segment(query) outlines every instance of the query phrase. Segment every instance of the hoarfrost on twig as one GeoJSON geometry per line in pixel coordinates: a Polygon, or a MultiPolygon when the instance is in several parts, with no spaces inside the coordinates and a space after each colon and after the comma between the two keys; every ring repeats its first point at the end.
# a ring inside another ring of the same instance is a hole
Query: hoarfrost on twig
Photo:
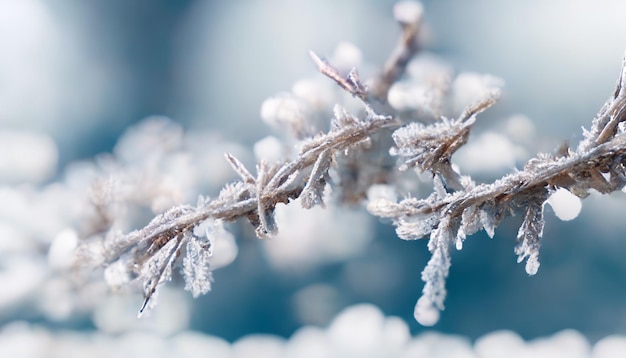
{"type": "MultiPolygon", "coordinates": [[[[289,204],[299,198],[303,208],[326,205],[325,191],[330,186],[343,203],[360,203],[375,185],[398,186],[398,172],[413,168],[429,174],[433,181],[433,192],[424,198],[406,197],[398,202],[394,196],[371,198],[366,208],[374,215],[391,219],[400,238],[407,240],[429,237],[428,248],[432,255],[422,273],[424,288],[414,310],[417,321],[426,325],[435,324],[444,305],[447,278],[451,263],[451,247],[462,248],[467,237],[482,229],[491,237],[503,219],[518,211],[524,212],[524,219],[518,233],[515,251],[520,262],[526,259],[526,270],[529,275],[537,274],[540,243],[543,232],[545,202],[558,202],[558,197],[548,198],[565,191],[583,199],[593,189],[601,193],[609,193],[621,189],[626,183],[626,58],[623,64],[616,88],[596,117],[575,150],[564,145],[556,154],[539,154],[527,162],[522,169],[489,183],[477,184],[470,176],[462,175],[463,167],[452,166],[452,157],[467,141],[479,114],[493,105],[499,98],[501,81],[493,76],[463,73],[452,80],[450,71],[443,69],[429,87],[420,89],[423,98],[415,103],[426,103],[429,108],[422,108],[434,117],[422,124],[413,105],[405,105],[400,81],[411,59],[418,51],[423,9],[419,3],[407,1],[395,5],[394,14],[402,30],[400,41],[376,78],[362,80],[356,68],[339,68],[311,51],[310,56],[320,72],[356,99],[362,109],[355,111],[336,105],[327,131],[320,131],[312,117],[327,98],[311,96],[311,86],[299,87],[289,94],[282,94],[264,102],[261,112],[263,119],[276,126],[287,126],[298,143],[297,150],[284,158],[277,155],[269,161],[260,159],[254,175],[234,155],[226,154],[226,159],[240,179],[226,184],[215,199],[200,198],[196,206],[178,205],[158,215],[143,228],[120,236],[108,226],[106,206],[98,207],[108,232],[95,240],[97,249],[83,250],[93,253],[95,263],[107,266],[104,277],[114,287],[138,282],[143,289],[144,301],[140,314],[154,304],[159,285],[170,280],[181,255],[185,287],[195,297],[210,291],[212,280],[211,263],[214,240],[225,233],[221,222],[245,218],[253,225],[258,238],[274,237],[279,229],[274,217],[277,204],[289,204]],[[210,228],[204,236],[197,232],[203,224],[210,228]],[[445,112],[454,113],[449,119],[440,115],[445,112]]],[[[150,128],[166,139],[165,147],[175,145],[180,136],[163,130],[170,124],[156,121],[150,128]]],[[[134,135],[141,146],[153,147],[156,142],[134,135]]],[[[352,57],[360,59],[352,50],[352,57]]]]}

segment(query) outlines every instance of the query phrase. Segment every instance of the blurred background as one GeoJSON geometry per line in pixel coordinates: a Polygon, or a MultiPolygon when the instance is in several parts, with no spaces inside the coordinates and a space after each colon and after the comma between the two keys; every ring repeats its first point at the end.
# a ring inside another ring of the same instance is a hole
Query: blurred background
{"type": "MultiPolygon", "coordinates": [[[[179,140],[192,156],[159,169],[166,174],[179,169],[171,190],[181,190],[180,201],[193,203],[198,193],[215,194],[231,177],[221,156],[226,147],[253,163],[252,144],[273,133],[260,119],[260,106],[267,97],[289,89],[296,80],[318,76],[307,52],[311,49],[329,57],[340,42],[350,42],[360,49],[365,66],[380,66],[394,47],[399,33],[391,12],[393,1],[270,0],[222,1],[175,0],[88,1],[0,0],[0,286],[0,325],[7,327],[19,321],[55,329],[118,332],[137,329],[134,310],[140,306],[140,296],[112,296],[96,284],[78,289],[63,278],[70,271],[61,257],[78,222],[80,196],[95,173],[93,158],[109,152],[128,159],[137,148],[120,145],[126,129],[151,116],[168,122],[157,133],[181,132],[179,140]],[[98,302],[90,306],[76,298],[84,294],[98,302]]],[[[385,314],[403,317],[413,334],[425,330],[413,320],[413,307],[423,287],[419,276],[429,257],[425,241],[409,242],[398,240],[392,227],[358,210],[330,212],[288,212],[283,220],[312,226],[305,235],[297,231],[286,236],[307,236],[303,245],[287,248],[288,253],[266,247],[275,243],[248,239],[246,229],[234,225],[239,255],[233,263],[216,271],[212,292],[193,301],[176,281],[157,308],[154,319],[161,323],[142,323],[142,329],[196,330],[232,341],[253,332],[289,337],[301,325],[326,325],[343,308],[362,301],[377,305],[385,314]],[[346,235],[349,245],[318,248],[315,240],[346,235]],[[338,220],[360,229],[343,231],[332,229],[338,220]]],[[[521,157],[555,149],[564,140],[574,145],[615,86],[626,44],[625,3],[617,0],[479,1],[425,1],[425,49],[441,57],[456,70],[491,74],[504,80],[503,99],[478,125],[478,131],[500,127],[514,116],[528,132],[521,157]]],[[[572,327],[593,341],[610,334],[626,333],[626,250],[625,193],[619,192],[605,198],[594,194],[583,202],[582,213],[573,222],[561,222],[547,208],[539,274],[530,278],[512,253],[521,217],[506,220],[491,240],[482,232],[467,239],[464,249],[453,254],[445,311],[435,330],[474,338],[498,329],[511,329],[528,340],[572,327]]],[[[478,175],[488,181],[524,164],[520,161],[478,175]]]]}

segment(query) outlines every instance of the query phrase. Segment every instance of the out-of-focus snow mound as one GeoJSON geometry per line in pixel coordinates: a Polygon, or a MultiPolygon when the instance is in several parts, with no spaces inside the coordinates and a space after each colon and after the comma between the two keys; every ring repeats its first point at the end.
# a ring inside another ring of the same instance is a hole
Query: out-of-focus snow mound
{"type": "Polygon", "coordinates": [[[338,314],[326,328],[307,326],[301,328],[288,339],[268,335],[252,334],[231,343],[217,337],[192,331],[181,331],[172,335],[138,330],[118,335],[96,332],[50,331],[43,327],[18,321],[7,325],[0,330],[0,357],[42,358],[49,357],[131,357],[135,356],[164,357],[194,357],[199,355],[217,358],[241,358],[254,356],[261,358],[376,358],[380,357],[443,358],[614,358],[621,357],[626,350],[626,336],[609,336],[592,345],[577,331],[565,330],[550,336],[527,341],[511,331],[496,331],[480,337],[473,343],[464,337],[430,332],[411,337],[407,323],[396,317],[386,317],[376,306],[369,304],[359,304],[347,308],[338,314]]]}

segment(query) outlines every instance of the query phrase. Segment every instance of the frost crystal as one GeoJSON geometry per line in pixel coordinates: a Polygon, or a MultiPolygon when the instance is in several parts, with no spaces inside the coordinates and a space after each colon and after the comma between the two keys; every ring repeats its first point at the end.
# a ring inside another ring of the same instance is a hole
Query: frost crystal
{"type": "Polygon", "coordinates": [[[483,228],[480,218],[481,214],[480,210],[475,206],[471,206],[463,211],[461,222],[457,235],[456,240],[456,246],[457,250],[461,250],[463,246],[463,243],[468,235],[471,235],[483,228]]]}
{"type": "Polygon", "coordinates": [[[543,234],[544,221],[543,214],[543,202],[535,202],[528,205],[524,219],[517,236],[517,245],[515,248],[515,252],[518,256],[518,263],[527,258],[526,271],[531,276],[536,274],[540,265],[538,260],[540,244],[540,240],[543,234]]]}
{"type": "Polygon", "coordinates": [[[493,238],[495,234],[495,229],[499,224],[504,217],[509,212],[509,208],[503,205],[497,206],[491,203],[484,204],[480,212],[480,222],[486,232],[490,238],[493,238]]]}
{"type": "Polygon", "coordinates": [[[431,258],[422,273],[422,279],[425,283],[423,290],[422,295],[438,309],[443,311],[446,292],[445,284],[451,263],[449,249],[453,239],[456,235],[459,224],[458,220],[445,218],[441,221],[436,229],[432,231],[429,243],[429,249],[432,254],[431,258]]]}
{"type": "Polygon", "coordinates": [[[400,171],[416,166],[422,171],[428,170],[430,168],[443,158],[448,158],[466,141],[472,121],[465,122],[457,120],[444,119],[434,125],[426,126],[420,123],[412,123],[395,131],[393,137],[397,147],[391,149],[391,154],[407,158],[404,165],[400,167],[400,171]]]}
{"type": "Polygon", "coordinates": [[[322,152],[319,156],[314,165],[307,183],[305,186],[301,195],[302,199],[302,206],[307,209],[309,209],[316,205],[320,205],[321,207],[325,207],[323,198],[324,194],[324,189],[329,177],[328,171],[331,163],[330,152],[327,150],[322,152]]]}
{"type": "Polygon", "coordinates": [[[209,239],[210,232],[207,232],[207,237],[200,238],[189,233],[186,248],[186,254],[183,260],[183,274],[185,281],[185,290],[190,291],[195,298],[202,294],[206,294],[211,289],[212,275],[210,269],[210,258],[212,255],[210,237],[209,239]]]}
{"type": "Polygon", "coordinates": [[[154,306],[155,302],[150,302],[155,296],[158,285],[171,280],[172,270],[172,266],[183,241],[180,237],[169,241],[152,256],[148,260],[142,267],[139,278],[142,282],[145,299],[142,307],[139,312],[139,317],[148,309],[154,306]]]}
{"type": "Polygon", "coordinates": [[[427,265],[422,273],[422,279],[425,283],[423,290],[423,295],[439,309],[444,310],[444,302],[446,294],[445,282],[448,275],[451,262],[450,259],[449,247],[445,244],[442,243],[437,245],[427,265]]]}
{"type": "Polygon", "coordinates": [[[438,219],[434,214],[429,216],[418,217],[410,218],[403,218],[399,220],[396,224],[397,225],[396,232],[401,239],[408,240],[412,240],[419,239],[431,233],[438,221],[438,219]]]}

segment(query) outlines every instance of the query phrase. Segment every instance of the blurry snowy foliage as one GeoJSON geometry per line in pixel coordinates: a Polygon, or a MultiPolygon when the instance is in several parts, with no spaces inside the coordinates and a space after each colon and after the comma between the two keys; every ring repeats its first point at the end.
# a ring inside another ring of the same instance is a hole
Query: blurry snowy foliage
{"type": "Polygon", "coordinates": [[[275,336],[258,334],[245,336],[232,343],[218,337],[188,330],[183,330],[165,338],[151,332],[128,332],[117,335],[108,335],[98,332],[49,331],[44,327],[23,322],[15,322],[2,328],[0,332],[0,357],[44,358],[49,357],[130,357],[147,355],[151,357],[196,357],[200,353],[215,358],[265,357],[270,358],[334,358],[338,357],[379,358],[385,357],[414,358],[472,358],[476,357],[555,358],[607,358],[620,357],[626,349],[626,339],[618,336],[609,336],[592,345],[579,332],[565,329],[548,337],[527,341],[512,331],[496,331],[480,337],[472,344],[468,339],[460,336],[428,332],[411,337],[407,323],[398,317],[387,317],[375,306],[368,304],[358,304],[341,311],[326,328],[303,326],[287,339],[275,336]]]}
{"type": "MultiPolygon", "coordinates": [[[[466,144],[479,115],[497,102],[503,81],[491,75],[454,72],[450,65],[431,54],[420,52],[419,34],[422,27],[422,5],[407,1],[396,4],[393,12],[403,32],[399,42],[380,72],[362,76],[355,66],[362,66],[362,55],[355,46],[343,43],[329,61],[311,52],[312,61],[326,78],[299,80],[290,92],[280,93],[262,103],[261,118],[281,133],[258,142],[254,147],[258,162],[254,168],[241,148],[223,142],[184,134],[178,126],[162,118],[151,118],[126,133],[115,148],[114,156],[102,157],[81,174],[96,179],[91,189],[92,210],[89,220],[83,220],[77,254],[83,264],[104,267],[105,280],[113,289],[136,286],[145,294],[140,314],[154,305],[161,284],[171,281],[179,267],[186,287],[196,297],[211,290],[212,270],[233,261],[237,251],[233,236],[223,224],[243,219],[251,224],[259,238],[276,238],[276,248],[268,248],[269,258],[279,267],[293,269],[349,257],[369,241],[371,233],[360,214],[333,214],[339,205],[356,206],[365,203],[370,214],[392,221],[401,240],[427,239],[431,257],[422,273],[423,293],[415,307],[415,317],[422,325],[434,325],[444,307],[452,247],[461,250],[467,237],[483,229],[491,238],[504,218],[518,212],[524,213],[515,249],[519,262],[525,261],[528,275],[537,274],[546,202],[565,220],[573,219],[580,209],[579,199],[588,196],[590,188],[604,194],[619,190],[626,184],[626,83],[626,69],[623,65],[616,88],[577,147],[562,146],[555,154],[538,154],[521,168],[490,183],[479,183],[463,173],[464,161],[454,162],[454,154],[466,144]],[[234,180],[212,160],[218,150],[226,152],[224,161],[238,177],[234,180]],[[415,197],[425,191],[416,174],[426,173],[432,182],[432,192],[422,197],[415,197]],[[137,215],[145,220],[147,215],[156,215],[145,227],[129,232],[137,215]],[[310,216],[294,206],[306,209],[328,208],[331,218],[313,211],[310,216]],[[355,227],[367,228],[357,233],[362,239],[353,240],[355,227]],[[291,240],[290,250],[280,250],[280,245],[291,240]],[[212,197],[193,198],[199,192],[210,193],[212,197]],[[223,183],[228,182],[219,192],[210,192],[223,183]],[[331,234],[321,232],[332,225],[331,234]]],[[[501,134],[481,137],[493,146],[492,151],[504,153],[492,163],[512,170],[525,152],[501,134]]],[[[518,129],[526,124],[523,118],[510,123],[518,129]]]]}

